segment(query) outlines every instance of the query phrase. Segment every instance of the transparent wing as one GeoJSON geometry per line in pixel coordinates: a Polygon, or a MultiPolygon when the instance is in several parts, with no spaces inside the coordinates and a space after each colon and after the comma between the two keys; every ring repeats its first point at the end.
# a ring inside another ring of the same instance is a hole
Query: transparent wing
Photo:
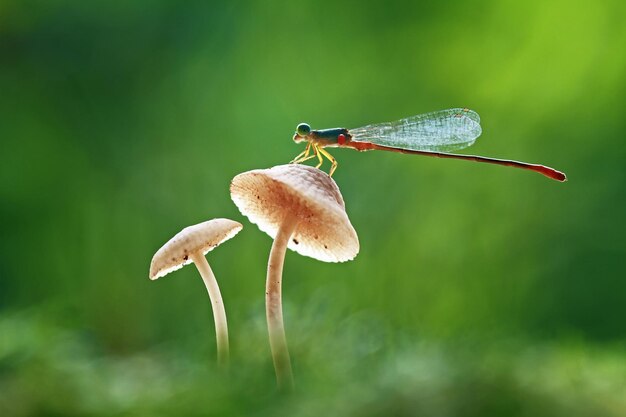
{"type": "Polygon", "coordinates": [[[447,152],[468,147],[474,143],[477,137],[481,134],[480,119],[478,114],[471,110],[458,108],[439,111],[418,115],[396,121],[371,125],[349,130],[352,136],[351,140],[358,142],[368,142],[390,147],[420,151],[447,152]]]}

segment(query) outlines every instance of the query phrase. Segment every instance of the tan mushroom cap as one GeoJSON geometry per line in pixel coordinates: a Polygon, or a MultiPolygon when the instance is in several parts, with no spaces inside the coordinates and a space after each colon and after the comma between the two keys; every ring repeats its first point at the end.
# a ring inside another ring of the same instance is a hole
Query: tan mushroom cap
{"type": "Polygon", "coordinates": [[[149,275],[150,279],[155,280],[183,267],[185,265],[191,263],[190,254],[198,252],[204,255],[225,241],[236,235],[243,227],[240,223],[228,219],[220,218],[211,220],[187,227],[178,233],[158,250],[152,258],[149,275]]]}
{"type": "Polygon", "coordinates": [[[247,216],[252,223],[257,224],[260,230],[275,238],[282,221],[290,214],[297,216],[299,221],[287,247],[300,254],[326,262],[344,262],[352,259],[358,254],[359,244],[357,235],[346,214],[344,202],[338,187],[334,180],[321,170],[306,165],[290,164],[266,169],[249,171],[236,176],[231,183],[231,197],[243,215],[247,216]]]}

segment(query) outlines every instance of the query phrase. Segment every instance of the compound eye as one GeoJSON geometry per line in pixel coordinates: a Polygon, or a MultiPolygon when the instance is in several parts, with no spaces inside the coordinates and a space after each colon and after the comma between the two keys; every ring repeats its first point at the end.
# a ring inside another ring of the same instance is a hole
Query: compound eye
{"type": "Polygon", "coordinates": [[[308,135],[311,131],[311,129],[309,125],[305,123],[302,123],[298,125],[296,129],[296,133],[300,136],[304,137],[308,135]]]}

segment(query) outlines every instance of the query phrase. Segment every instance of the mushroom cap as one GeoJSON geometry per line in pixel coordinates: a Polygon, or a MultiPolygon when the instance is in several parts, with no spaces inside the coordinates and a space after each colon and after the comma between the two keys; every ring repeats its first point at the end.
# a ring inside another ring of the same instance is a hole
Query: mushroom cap
{"type": "Polygon", "coordinates": [[[266,169],[248,171],[237,175],[232,181],[230,189],[232,199],[243,215],[274,239],[283,220],[289,215],[295,215],[300,219],[288,244],[288,248],[300,254],[326,262],[344,262],[352,259],[358,254],[359,246],[358,237],[345,211],[345,205],[338,186],[330,176],[318,169],[306,165],[288,164],[266,169]]]}
{"type": "Polygon", "coordinates": [[[149,275],[150,279],[155,280],[192,262],[190,254],[200,252],[204,255],[225,241],[236,235],[243,227],[240,223],[232,220],[222,218],[218,218],[187,227],[177,234],[160,248],[152,258],[149,275]]]}

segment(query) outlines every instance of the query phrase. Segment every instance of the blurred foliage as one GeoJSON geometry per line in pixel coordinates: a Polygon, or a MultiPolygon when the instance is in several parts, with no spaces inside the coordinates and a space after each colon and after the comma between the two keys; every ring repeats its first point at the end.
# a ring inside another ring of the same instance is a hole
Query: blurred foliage
{"type": "Polygon", "coordinates": [[[226,2],[2,0],[0,7],[0,416],[61,415],[255,415],[622,416],[626,407],[626,284],[625,191],[626,4],[620,1],[570,2],[563,0],[448,2],[356,1],[226,2]],[[346,265],[325,264],[289,253],[286,258],[284,289],[286,323],[298,390],[290,399],[276,396],[265,328],[263,298],[265,263],[272,241],[242,217],[229,199],[228,181],[239,172],[286,163],[302,149],[289,140],[298,121],[317,127],[357,126],[460,105],[480,112],[484,133],[470,153],[544,163],[567,172],[570,181],[563,185],[520,170],[393,154],[334,151],[340,165],[335,175],[361,243],[360,256],[346,265]],[[210,306],[197,272],[189,267],[154,283],[146,278],[154,251],[182,227],[215,217],[228,217],[244,222],[244,232],[207,256],[220,283],[228,315],[233,353],[231,375],[220,375],[214,368],[215,345],[210,306]]]}

